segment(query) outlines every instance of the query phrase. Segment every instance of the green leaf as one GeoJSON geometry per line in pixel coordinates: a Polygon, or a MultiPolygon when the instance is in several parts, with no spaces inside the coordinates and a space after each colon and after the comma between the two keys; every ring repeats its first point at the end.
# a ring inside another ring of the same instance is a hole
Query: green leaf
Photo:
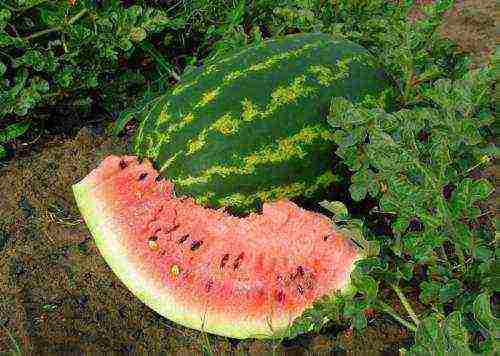
{"type": "Polygon", "coordinates": [[[401,215],[397,217],[397,219],[392,222],[391,227],[395,235],[400,236],[405,232],[408,226],[410,221],[410,217],[403,215],[401,215]]]}
{"type": "Polygon", "coordinates": [[[349,118],[350,114],[354,109],[354,107],[352,103],[346,99],[342,97],[334,97],[331,101],[330,106],[330,110],[327,118],[327,122],[334,128],[340,128],[345,127],[346,123],[349,118]]]}
{"type": "Polygon", "coordinates": [[[398,266],[398,270],[401,274],[404,279],[408,281],[409,280],[413,277],[413,272],[414,264],[412,263],[405,263],[398,266]]]}
{"type": "Polygon", "coordinates": [[[336,221],[344,221],[348,219],[349,217],[349,213],[345,204],[339,201],[334,201],[332,202],[324,200],[319,203],[319,205],[331,212],[334,215],[333,218],[336,221]]]}
{"type": "Polygon", "coordinates": [[[118,42],[118,47],[126,51],[131,50],[133,47],[133,43],[127,38],[121,38],[118,42]]]}
{"type": "Polygon", "coordinates": [[[444,304],[448,302],[452,299],[455,298],[463,292],[462,284],[459,280],[455,279],[454,279],[447,281],[445,285],[442,286],[439,292],[439,298],[440,302],[444,304]]]}
{"type": "Polygon", "coordinates": [[[20,122],[9,125],[5,128],[1,130],[0,131],[0,143],[4,143],[16,138],[25,133],[28,129],[30,125],[30,122],[26,121],[22,122],[20,122]]]}
{"type": "Polygon", "coordinates": [[[63,88],[69,88],[71,85],[74,79],[73,75],[74,69],[69,67],[65,67],[62,71],[57,72],[55,76],[55,81],[63,88]]]}
{"type": "Polygon", "coordinates": [[[354,315],[351,320],[351,325],[357,330],[363,330],[367,325],[367,321],[366,316],[362,313],[358,313],[354,315]]]}
{"type": "Polygon", "coordinates": [[[38,77],[36,77],[32,79],[31,85],[32,89],[41,93],[47,93],[49,90],[50,89],[48,81],[45,80],[45,79],[38,77]]]}
{"type": "Polygon", "coordinates": [[[367,306],[367,302],[361,300],[353,299],[351,300],[347,300],[343,312],[344,316],[351,320],[351,325],[358,330],[361,330],[365,328],[367,324],[366,318],[363,312],[367,306]]]}
{"type": "Polygon", "coordinates": [[[418,234],[413,233],[405,235],[403,242],[405,252],[410,254],[415,261],[423,262],[428,261],[434,257],[434,249],[441,246],[442,244],[447,238],[439,233],[439,231],[427,231],[427,230],[422,233],[418,234]]]}
{"type": "Polygon", "coordinates": [[[142,41],[147,37],[147,33],[146,32],[143,28],[139,27],[136,27],[132,29],[130,33],[130,38],[133,42],[137,43],[142,41]]]}
{"type": "Polygon", "coordinates": [[[125,127],[128,122],[135,118],[138,113],[145,110],[150,110],[152,105],[158,102],[160,100],[163,98],[160,96],[155,97],[157,98],[152,99],[148,96],[146,96],[138,103],[131,108],[127,110],[122,111],[119,116],[115,123],[112,131],[113,135],[118,135],[125,127]]]}
{"type": "Polygon", "coordinates": [[[443,344],[442,334],[440,328],[438,320],[438,314],[433,314],[422,320],[415,334],[415,340],[416,346],[419,352],[415,353],[418,355],[422,351],[427,351],[429,355],[439,355],[445,356],[444,352],[445,348],[443,344]]]}
{"type": "Polygon", "coordinates": [[[460,212],[471,208],[474,203],[485,199],[491,194],[493,190],[492,186],[488,180],[484,179],[475,180],[470,178],[465,178],[467,179],[462,180],[456,189],[453,193],[452,198],[450,204],[456,215],[460,212]]]}
{"type": "Polygon", "coordinates": [[[461,355],[468,356],[472,354],[468,346],[468,333],[463,324],[463,319],[460,312],[454,311],[443,320],[443,316],[435,313],[422,320],[415,334],[415,344],[411,349],[409,355],[429,355],[434,356],[461,355]]]}
{"type": "Polygon", "coordinates": [[[0,31],[0,47],[3,47],[8,46],[14,43],[14,39],[10,36],[4,31],[0,31]]]}
{"type": "MultiPolygon", "coordinates": [[[[420,211],[418,216],[419,218],[426,228],[430,229],[437,230],[444,225],[446,224],[445,219],[442,215],[441,212],[431,212],[427,210],[422,210],[424,211],[420,211]]],[[[431,201],[422,201],[422,203],[427,204],[431,203],[432,205],[431,201]]]]}
{"type": "Polygon", "coordinates": [[[488,261],[490,260],[492,256],[492,252],[488,246],[482,245],[475,246],[473,250],[474,258],[478,260],[483,262],[488,261]]]}
{"type": "Polygon", "coordinates": [[[60,24],[64,19],[60,14],[60,13],[52,11],[47,9],[41,8],[40,10],[39,8],[40,14],[40,18],[45,25],[50,26],[54,26],[60,24]]]}
{"type": "Polygon", "coordinates": [[[353,183],[350,188],[351,195],[353,199],[358,201],[364,198],[368,191],[375,197],[379,190],[378,182],[376,177],[372,170],[364,168],[354,174],[351,178],[351,182],[353,183]]]}
{"type": "Polygon", "coordinates": [[[428,304],[438,299],[439,294],[441,287],[441,285],[437,283],[433,282],[423,281],[420,285],[420,293],[419,298],[422,303],[428,304]]]}
{"type": "Polygon", "coordinates": [[[6,67],[4,63],[2,62],[0,62],[0,76],[3,76],[6,71],[6,67]]]}
{"type": "Polygon", "coordinates": [[[22,64],[28,65],[32,66],[34,70],[38,71],[42,71],[44,69],[45,63],[44,56],[40,51],[36,50],[28,50],[24,55],[17,60],[17,63],[22,64]]]}
{"type": "Polygon", "coordinates": [[[0,160],[6,157],[7,153],[6,149],[5,148],[1,143],[0,146],[0,160]]]}
{"type": "Polygon", "coordinates": [[[434,265],[430,265],[428,270],[428,274],[432,277],[438,279],[443,279],[447,280],[452,278],[452,272],[447,265],[440,264],[436,264],[434,265]]]}
{"type": "Polygon", "coordinates": [[[492,336],[498,335],[500,332],[500,320],[494,317],[491,310],[490,297],[489,293],[484,292],[477,296],[473,304],[473,309],[474,317],[478,324],[483,328],[492,336]]]}
{"type": "Polygon", "coordinates": [[[378,291],[378,284],[373,277],[363,273],[360,269],[355,269],[351,275],[353,285],[355,286],[357,290],[365,295],[367,301],[372,301],[377,297],[378,291]]]}
{"type": "Polygon", "coordinates": [[[339,129],[334,132],[333,137],[335,144],[336,144],[340,147],[347,147],[351,146],[355,144],[354,138],[351,132],[339,129]]]}
{"type": "Polygon", "coordinates": [[[452,238],[453,243],[457,244],[458,245],[460,249],[470,251],[471,248],[473,243],[473,237],[471,232],[468,226],[464,224],[460,223],[457,223],[454,227],[455,234],[452,238]]]}
{"type": "Polygon", "coordinates": [[[447,166],[452,162],[452,156],[449,148],[450,144],[447,137],[439,137],[439,140],[437,140],[430,145],[431,158],[433,162],[433,164],[442,169],[447,166]]]}
{"type": "Polygon", "coordinates": [[[444,333],[447,340],[447,352],[452,354],[467,355],[473,355],[468,346],[468,333],[463,324],[463,317],[459,311],[455,311],[448,315],[444,323],[444,333]]]}
{"type": "Polygon", "coordinates": [[[352,183],[349,187],[349,191],[351,196],[354,201],[360,201],[365,198],[368,191],[368,187],[365,185],[352,183]]]}
{"type": "Polygon", "coordinates": [[[2,9],[1,11],[0,9],[0,30],[2,30],[7,24],[11,16],[11,12],[10,11],[6,9],[2,9]]]}

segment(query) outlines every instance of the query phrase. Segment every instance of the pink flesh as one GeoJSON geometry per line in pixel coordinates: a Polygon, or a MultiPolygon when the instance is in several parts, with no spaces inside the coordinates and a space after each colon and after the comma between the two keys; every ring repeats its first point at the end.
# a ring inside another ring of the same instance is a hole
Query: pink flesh
{"type": "Polygon", "coordinates": [[[296,317],[317,298],[344,287],[353,262],[358,256],[354,245],[334,231],[328,219],[320,214],[307,211],[286,200],[264,204],[263,214],[252,214],[245,218],[235,217],[221,211],[202,207],[189,198],[173,198],[172,193],[172,184],[164,180],[156,182],[157,173],[148,161],[140,164],[134,156],[119,157],[109,156],[85,179],[93,182],[95,195],[106,201],[113,219],[122,229],[122,237],[128,251],[144,262],[143,268],[166,286],[181,300],[201,305],[209,304],[210,308],[228,317],[244,314],[252,318],[261,318],[269,315],[270,310],[296,317]]]}

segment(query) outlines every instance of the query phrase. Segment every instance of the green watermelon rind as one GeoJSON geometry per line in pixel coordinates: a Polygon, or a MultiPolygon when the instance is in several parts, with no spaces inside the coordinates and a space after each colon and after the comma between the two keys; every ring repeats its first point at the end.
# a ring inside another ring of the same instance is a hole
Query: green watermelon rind
{"type": "Polygon", "coordinates": [[[200,204],[216,208],[226,206],[236,213],[250,213],[263,202],[287,198],[303,197],[318,198],[335,179],[331,174],[331,154],[334,148],[334,135],[326,120],[326,114],[332,97],[342,96],[354,101],[379,93],[387,87],[387,82],[380,77],[381,72],[369,63],[370,53],[364,48],[350,41],[334,38],[324,33],[304,33],[265,41],[227,55],[183,76],[182,82],[142,111],[139,119],[141,123],[134,137],[134,152],[139,156],[154,160],[162,175],[176,184],[176,190],[179,194],[192,196],[200,204]]]}
{"type": "MultiPolygon", "coordinates": [[[[250,320],[247,324],[239,323],[235,325],[234,320],[225,320],[224,315],[212,315],[211,319],[203,319],[203,310],[190,309],[178,302],[174,296],[170,294],[168,289],[158,281],[154,280],[147,272],[140,269],[141,261],[132,254],[128,252],[122,242],[122,236],[125,232],[121,230],[119,225],[113,224],[113,217],[106,216],[106,203],[93,193],[94,185],[86,179],[72,186],[77,205],[86,223],[94,238],[97,247],[107,263],[116,275],[131,292],[145,304],[161,315],[184,326],[206,332],[239,339],[251,338],[262,339],[294,337],[290,333],[290,327],[296,318],[290,319],[285,315],[275,320],[250,320]]],[[[349,277],[342,288],[334,293],[342,293],[347,292],[352,288],[349,277]]],[[[352,263],[348,277],[354,268],[356,259],[352,263]]]]}

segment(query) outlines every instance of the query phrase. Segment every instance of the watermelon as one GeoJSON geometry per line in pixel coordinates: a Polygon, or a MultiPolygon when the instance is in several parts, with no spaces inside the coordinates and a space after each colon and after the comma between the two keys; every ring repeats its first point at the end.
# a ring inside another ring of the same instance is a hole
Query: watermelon
{"type": "Polygon", "coordinates": [[[290,324],[319,298],[348,287],[350,272],[359,255],[355,246],[335,229],[328,218],[320,214],[307,211],[285,199],[263,204],[262,213],[252,213],[245,217],[236,217],[221,209],[217,210],[200,205],[190,197],[173,195],[174,184],[162,178],[148,160],[139,161],[135,156],[109,156],[73,188],[78,206],[103,257],[118,277],[140,300],[160,314],[184,326],[233,338],[265,338],[285,335],[290,324]]]}
{"type": "Polygon", "coordinates": [[[141,122],[134,138],[134,153],[142,158],[147,157],[156,163],[162,175],[173,182],[178,193],[192,196],[198,203],[215,208],[224,206],[239,214],[252,212],[264,202],[297,197],[320,198],[319,194],[337,178],[331,171],[332,153],[334,149],[334,134],[326,120],[331,98],[341,96],[355,102],[379,93],[387,86],[379,71],[370,64],[371,57],[366,49],[352,42],[320,33],[304,33],[266,41],[229,54],[203,67],[186,73],[178,86],[150,101],[137,118],[141,122]]]}

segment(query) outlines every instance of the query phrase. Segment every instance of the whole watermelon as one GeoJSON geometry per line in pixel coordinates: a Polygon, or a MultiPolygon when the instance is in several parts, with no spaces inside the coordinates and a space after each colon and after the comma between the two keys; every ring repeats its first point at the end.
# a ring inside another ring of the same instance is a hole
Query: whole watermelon
{"type": "Polygon", "coordinates": [[[138,156],[152,159],[162,175],[175,184],[177,194],[193,196],[198,203],[213,207],[230,207],[233,212],[242,213],[251,211],[262,202],[312,195],[322,190],[336,179],[331,170],[333,143],[333,133],[326,121],[331,97],[342,96],[357,102],[367,95],[376,95],[387,86],[380,71],[369,64],[370,54],[362,47],[354,43],[319,33],[291,35],[242,49],[200,69],[187,73],[173,90],[152,100],[142,112],[141,123],[134,139],[134,150],[138,156]]]}

